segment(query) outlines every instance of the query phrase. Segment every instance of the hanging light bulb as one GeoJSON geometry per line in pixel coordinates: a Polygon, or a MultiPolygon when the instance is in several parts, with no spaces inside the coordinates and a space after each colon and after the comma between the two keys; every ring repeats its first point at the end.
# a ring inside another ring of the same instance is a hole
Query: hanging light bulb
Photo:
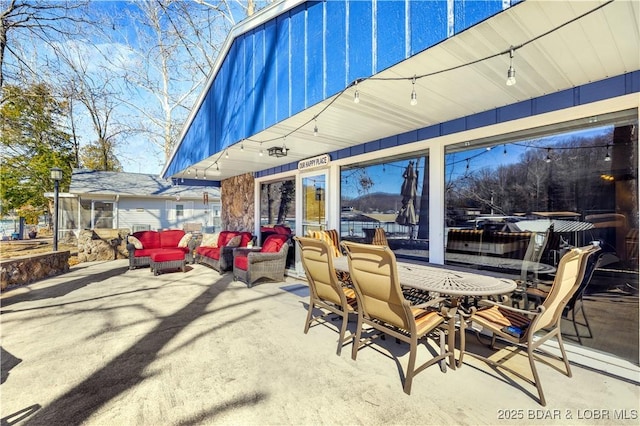
{"type": "Polygon", "coordinates": [[[313,135],[316,136],[318,135],[317,118],[314,118],[314,128],[313,135]]]}
{"type": "Polygon", "coordinates": [[[195,179],[198,179],[198,171],[196,168],[195,175],[195,179]]]}
{"type": "Polygon", "coordinates": [[[244,144],[243,146],[244,139],[241,143],[240,147],[240,151],[243,152],[244,150],[244,144]]]}
{"type": "Polygon", "coordinates": [[[225,151],[225,158],[228,159],[229,158],[228,149],[225,151]]]}
{"type": "Polygon", "coordinates": [[[466,159],[466,171],[468,171],[470,167],[470,159],[466,159]]]}
{"type": "Polygon", "coordinates": [[[547,155],[545,159],[545,162],[550,163],[552,161],[550,156],[551,148],[547,148],[547,155]]]}
{"type": "Polygon", "coordinates": [[[356,80],[355,84],[354,101],[354,103],[359,104],[360,102],[360,98],[359,91],[357,85],[358,87],[358,83],[356,80]]]}
{"type": "Polygon", "coordinates": [[[604,160],[606,162],[610,162],[611,160],[611,158],[609,152],[609,144],[607,144],[606,147],[606,154],[604,160]]]}
{"type": "Polygon", "coordinates": [[[412,83],[412,89],[410,101],[410,105],[414,106],[417,105],[418,101],[417,100],[417,95],[415,89],[415,83],[416,79],[415,75],[414,75],[412,83]]]}
{"type": "Polygon", "coordinates": [[[503,155],[506,156],[507,154],[506,145],[503,145],[503,155]]]}
{"type": "Polygon", "coordinates": [[[187,174],[190,175],[191,173],[191,169],[188,169],[187,174]]]}
{"type": "Polygon", "coordinates": [[[263,156],[262,142],[260,142],[260,145],[259,156],[263,156]]]}
{"type": "Polygon", "coordinates": [[[514,53],[515,51],[513,47],[511,47],[510,52],[510,64],[507,75],[506,85],[508,86],[512,86],[516,84],[515,70],[513,67],[513,59],[514,53]]]}

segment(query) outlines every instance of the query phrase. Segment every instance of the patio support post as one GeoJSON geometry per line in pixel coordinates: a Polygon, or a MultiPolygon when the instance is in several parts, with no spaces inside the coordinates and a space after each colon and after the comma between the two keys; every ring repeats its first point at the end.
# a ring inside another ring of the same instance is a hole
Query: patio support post
{"type": "Polygon", "coordinates": [[[58,251],[58,226],[59,194],[59,183],[62,178],[62,170],[58,168],[51,168],[51,177],[54,181],[54,200],[53,223],[53,252],[58,251]]]}

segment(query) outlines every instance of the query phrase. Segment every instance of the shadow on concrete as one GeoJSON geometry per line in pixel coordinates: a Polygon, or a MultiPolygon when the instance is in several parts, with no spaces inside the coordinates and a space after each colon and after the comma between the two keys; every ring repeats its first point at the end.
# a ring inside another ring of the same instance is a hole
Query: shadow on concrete
{"type": "MultiPolygon", "coordinates": [[[[230,284],[232,276],[222,277],[215,285],[208,286],[205,291],[177,312],[161,320],[157,326],[133,345],[82,382],[47,406],[39,410],[24,423],[28,425],[57,424],[74,425],[82,424],[107,402],[116,398],[125,391],[148,379],[149,372],[145,370],[156,358],[159,352],[191,323],[206,314],[207,306],[230,284]]],[[[229,404],[227,409],[241,405],[254,404],[265,396],[259,395],[229,404]]],[[[224,407],[219,407],[205,415],[214,415],[216,411],[224,410],[224,407]]]]}
{"type": "MultiPolygon", "coordinates": [[[[2,306],[4,307],[21,302],[58,298],[89,285],[103,281],[122,274],[129,269],[126,267],[115,268],[98,273],[85,276],[75,279],[61,282],[58,284],[47,287],[38,288],[26,293],[22,293],[11,296],[5,296],[2,300],[2,306]]],[[[5,313],[4,310],[0,313],[5,313]]]]}
{"type": "Polygon", "coordinates": [[[5,382],[9,375],[9,371],[20,363],[23,360],[14,356],[9,352],[4,349],[4,347],[0,346],[0,351],[1,373],[1,377],[0,384],[5,382]]]}
{"type": "Polygon", "coordinates": [[[42,407],[38,404],[34,404],[2,418],[0,421],[0,426],[8,426],[16,424],[22,420],[23,420],[42,407]]]}

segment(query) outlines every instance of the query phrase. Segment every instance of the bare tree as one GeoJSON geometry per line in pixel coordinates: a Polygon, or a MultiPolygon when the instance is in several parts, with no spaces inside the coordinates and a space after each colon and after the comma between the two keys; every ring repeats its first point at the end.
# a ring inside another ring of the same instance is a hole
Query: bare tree
{"type": "MultiPolygon", "coordinates": [[[[10,0],[2,2],[3,8],[0,12],[0,88],[4,87],[4,81],[7,76],[17,80],[23,75],[35,76],[37,72],[33,64],[28,62],[20,44],[25,42],[42,43],[49,46],[60,38],[69,38],[77,34],[85,23],[89,22],[86,15],[82,13],[88,1],[46,1],[10,0]]],[[[33,78],[27,78],[26,81],[33,81],[33,78]]]]}

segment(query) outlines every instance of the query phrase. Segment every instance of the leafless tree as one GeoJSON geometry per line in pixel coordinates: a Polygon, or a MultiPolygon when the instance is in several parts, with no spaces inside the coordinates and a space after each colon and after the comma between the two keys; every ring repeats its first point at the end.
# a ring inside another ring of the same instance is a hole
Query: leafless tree
{"type": "MultiPolygon", "coordinates": [[[[69,38],[78,34],[85,24],[89,22],[86,14],[81,13],[89,2],[82,1],[15,0],[7,0],[1,2],[2,8],[0,12],[0,88],[4,87],[4,82],[7,77],[17,80],[25,81],[21,76],[34,76],[38,73],[33,64],[27,60],[28,56],[24,56],[24,43],[31,43],[49,45],[56,42],[61,38],[69,38]]],[[[33,77],[25,79],[29,81],[35,81],[33,77]]]]}

